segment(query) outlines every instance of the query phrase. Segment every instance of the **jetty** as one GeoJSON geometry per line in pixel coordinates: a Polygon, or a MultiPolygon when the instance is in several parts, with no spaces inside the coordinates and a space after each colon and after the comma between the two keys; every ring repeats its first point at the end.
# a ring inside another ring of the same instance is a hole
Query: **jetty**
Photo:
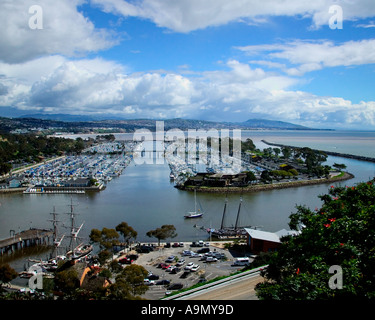
{"type": "Polygon", "coordinates": [[[6,239],[0,240],[0,255],[3,255],[4,253],[13,252],[18,249],[32,245],[36,245],[49,244],[49,238],[53,235],[53,231],[48,229],[43,229],[31,228],[28,230],[16,233],[14,230],[10,230],[10,237],[6,239]]]}

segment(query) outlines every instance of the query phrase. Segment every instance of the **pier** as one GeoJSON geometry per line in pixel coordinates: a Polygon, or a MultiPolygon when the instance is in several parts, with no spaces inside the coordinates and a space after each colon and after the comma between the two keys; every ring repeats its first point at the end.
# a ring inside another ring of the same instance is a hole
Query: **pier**
{"type": "Polygon", "coordinates": [[[48,244],[49,242],[49,238],[53,235],[53,231],[48,229],[41,229],[31,228],[31,229],[17,233],[16,234],[14,230],[10,230],[10,234],[11,234],[10,238],[0,240],[0,255],[9,252],[13,252],[18,249],[29,246],[35,245],[48,244]]]}

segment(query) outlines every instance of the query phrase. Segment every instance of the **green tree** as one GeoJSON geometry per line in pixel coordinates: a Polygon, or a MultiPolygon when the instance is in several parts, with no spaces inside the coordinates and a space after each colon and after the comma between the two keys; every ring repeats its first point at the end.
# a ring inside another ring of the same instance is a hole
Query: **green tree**
{"type": "Polygon", "coordinates": [[[121,273],[116,277],[116,281],[110,288],[110,294],[112,299],[123,299],[127,300],[137,298],[138,295],[142,295],[148,290],[148,286],[144,284],[144,280],[148,273],[146,269],[139,265],[133,264],[124,268],[121,273]]]}
{"type": "Polygon", "coordinates": [[[173,238],[177,236],[176,229],[173,225],[164,225],[160,228],[156,228],[158,229],[148,231],[146,234],[149,237],[154,237],[158,239],[158,245],[160,245],[160,240],[164,240],[168,238],[173,238]]]}
{"type": "Polygon", "coordinates": [[[11,281],[17,277],[18,275],[18,273],[8,264],[4,264],[0,266],[0,282],[3,283],[7,283],[11,281]]]}
{"type": "Polygon", "coordinates": [[[268,267],[264,273],[266,281],[256,286],[257,295],[261,299],[291,300],[324,299],[356,298],[375,299],[375,294],[375,224],[375,191],[374,180],[366,183],[360,183],[353,187],[336,187],[332,186],[327,195],[318,196],[323,202],[322,208],[312,211],[305,206],[297,206],[297,212],[291,215],[289,225],[291,229],[299,231],[299,235],[284,237],[280,249],[272,255],[268,267]],[[328,282],[332,276],[329,272],[330,266],[341,266],[343,273],[343,285],[341,289],[331,289],[328,282]]]}
{"type": "Polygon", "coordinates": [[[136,239],[137,235],[137,232],[130,226],[125,222],[121,222],[120,224],[116,226],[116,231],[120,233],[123,237],[125,242],[129,244],[130,239],[136,239]]]}

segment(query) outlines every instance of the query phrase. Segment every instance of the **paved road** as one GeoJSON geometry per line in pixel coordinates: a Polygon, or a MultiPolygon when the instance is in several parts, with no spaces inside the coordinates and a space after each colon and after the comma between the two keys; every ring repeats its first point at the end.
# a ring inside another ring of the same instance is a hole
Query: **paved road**
{"type": "Polygon", "coordinates": [[[258,300],[254,288],[257,283],[261,282],[265,279],[259,275],[246,279],[239,279],[228,284],[223,285],[209,291],[198,293],[180,298],[182,300],[258,300]]]}

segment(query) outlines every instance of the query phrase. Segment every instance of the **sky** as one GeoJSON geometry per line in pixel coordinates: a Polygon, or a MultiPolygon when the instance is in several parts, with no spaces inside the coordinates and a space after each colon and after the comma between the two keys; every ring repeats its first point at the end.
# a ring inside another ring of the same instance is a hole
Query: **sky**
{"type": "Polygon", "coordinates": [[[0,9],[0,116],[11,116],[40,113],[90,115],[131,119],[143,118],[156,119],[179,118],[239,122],[254,118],[285,121],[316,128],[375,130],[375,0],[367,0],[116,0],[1,0],[0,9]]]}

